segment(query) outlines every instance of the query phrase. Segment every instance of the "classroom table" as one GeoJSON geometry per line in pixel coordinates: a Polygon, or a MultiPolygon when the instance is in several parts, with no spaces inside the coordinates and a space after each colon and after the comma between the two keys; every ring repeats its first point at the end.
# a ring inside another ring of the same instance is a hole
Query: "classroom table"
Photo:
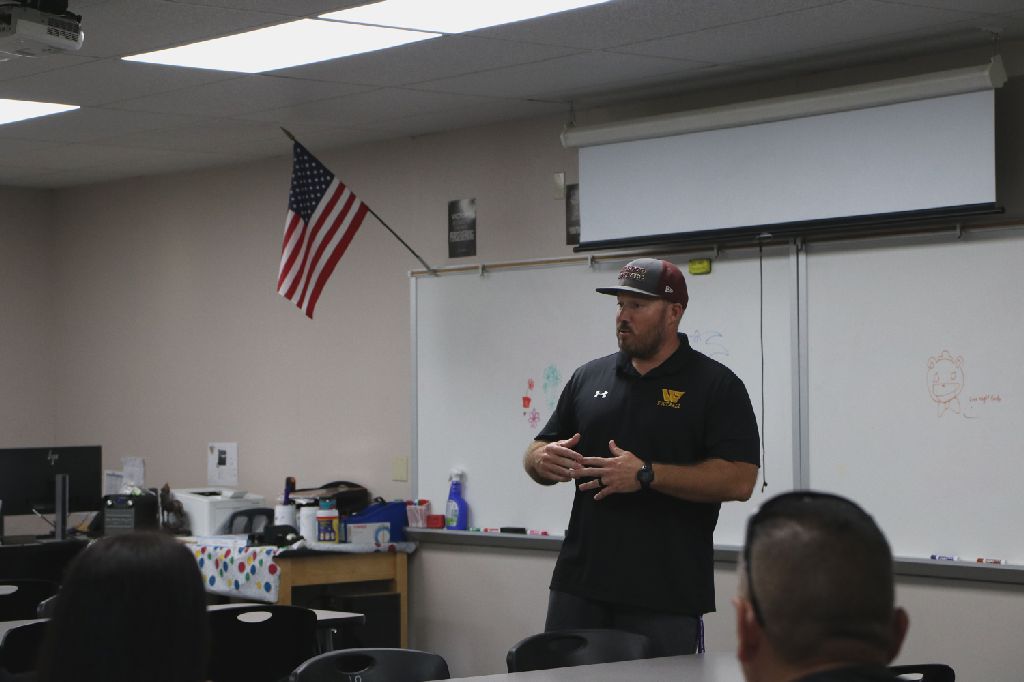
{"type": "Polygon", "coordinates": [[[675,656],[535,671],[455,678],[450,682],[621,682],[625,680],[632,682],[668,682],[675,680],[682,682],[744,682],[742,671],[734,653],[705,653],[707,654],[675,656]]]}
{"type": "Polygon", "coordinates": [[[330,547],[315,543],[306,548],[232,547],[217,545],[213,539],[191,538],[185,541],[198,559],[208,592],[241,599],[257,599],[284,604],[293,604],[293,589],[302,586],[359,583],[380,581],[386,583],[388,591],[399,594],[400,647],[408,647],[408,553],[415,548],[415,543],[392,543],[391,552],[371,547],[362,552],[358,546],[335,545],[330,547]],[[224,569],[225,553],[231,551],[226,560],[228,567],[224,569]],[[235,573],[246,578],[232,577],[235,573]]]}

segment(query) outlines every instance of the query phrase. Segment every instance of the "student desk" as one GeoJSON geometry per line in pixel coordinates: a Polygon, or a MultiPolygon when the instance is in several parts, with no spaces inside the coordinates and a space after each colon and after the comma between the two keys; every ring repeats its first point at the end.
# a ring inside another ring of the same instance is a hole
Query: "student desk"
{"type": "Polygon", "coordinates": [[[277,604],[292,604],[292,589],[299,586],[329,584],[387,581],[389,591],[399,594],[401,646],[408,648],[408,553],[401,552],[347,553],[295,550],[276,555],[275,560],[280,569],[280,578],[277,604]]]}
{"type": "Polygon", "coordinates": [[[536,671],[458,678],[454,678],[451,682],[621,682],[625,680],[632,682],[664,682],[669,679],[690,682],[743,682],[744,678],[740,666],[733,653],[706,653],[708,654],[675,656],[536,671]]]}
{"type": "MultiPolygon", "coordinates": [[[[366,620],[363,614],[348,612],[318,609],[311,609],[315,614],[317,618],[318,637],[321,650],[329,650],[331,641],[330,633],[334,629],[350,623],[362,623],[366,620]]],[[[34,619],[7,621],[0,621],[0,646],[2,644],[7,632],[22,625],[47,621],[46,617],[34,619]]],[[[211,605],[207,607],[208,611],[213,611],[241,607],[261,606],[256,603],[233,603],[229,604],[211,605]]]]}
{"type": "Polygon", "coordinates": [[[381,581],[386,583],[389,591],[399,594],[399,615],[401,646],[408,647],[408,552],[415,548],[415,543],[392,543],[391,551],[375,551],[375,547],[342,546],[318,547],[319,543],[299,549],[248,546],[242,541],[223,538],[191,538],[186,541],[198,561],[207,591],[236,599],[268,601],[283,604],[294,604],[294,588],[303,586],[357,583],[381,581]]]}

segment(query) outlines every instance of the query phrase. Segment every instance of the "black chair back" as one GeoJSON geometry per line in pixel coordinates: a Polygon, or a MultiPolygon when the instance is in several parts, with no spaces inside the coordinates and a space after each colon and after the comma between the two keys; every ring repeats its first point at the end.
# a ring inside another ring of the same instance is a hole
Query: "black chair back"
{"type": "Polygon", "coordinates": [[[41,618],[52,618],[55,612],[59,593],[51,596],[41,601],[37,606],[36,617],[41,618]]]}
{"type": "Polygon", "coordinates": [[[316,617],[314,612],[303,607],[280,605],[261,605],[213,610],[209,611],[209,621],[211,628],[211,650],[208,676],[211,682],[274,682],[285,679],[301,663],[317,654],[316,617]]]}
{"type": "Polygon", "coordinates": [[[55,594],[58,589],[58,584],[54,581],[35,579],[0,579],[0,620],[23,620],[36,618],[39,603],[55,594]]]}
{"type": "Polygon", "coordinates": [[[253,508],[235,511],[229,518],[225,532],[231,534],[245,534],[262,532],[267,527],[273,525],[275,511],[271,508],[253,508]]]}
{"type": "Polygon", "coordinates": [[[890,670],[902,680],[924,682],[955,682],[955,672],[950,666],[943,664],[911,664],[907,665],[890,666],[890,670]]]}
{"type": "Polygon", "coordinates": [[[649,658],[655,655],[654,643],[647,635],[612,629],[580,629],[540,633],[523,639],[509,650],[506,659],[508,672],[517,672],[649,658]]]}
{"type": "Polygon", "coordinates": [[[332,651],[312,658],[295,669],[289,678],[289,682],[422,682],[450,679],[449,669],[444,658],[436,654],[417,650],[394,648],[363,648],[332,651]]]}
{"type": "Polygon", "coordinates": [[[35,671],[39,652],[47,631],[49,621],[43,620],[17,626],[7,631],[0,643],[0,667],[13,674],[31,673],[35,671]]]}

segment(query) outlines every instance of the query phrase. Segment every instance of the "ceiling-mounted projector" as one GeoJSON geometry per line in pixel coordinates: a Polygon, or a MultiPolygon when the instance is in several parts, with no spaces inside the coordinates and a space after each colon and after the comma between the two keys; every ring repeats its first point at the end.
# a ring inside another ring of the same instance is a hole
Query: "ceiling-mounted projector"
{"type": "Polygon", "coordinates": [[[55,53],[79,50],[83,43],[84,37],[80,24],[81,17],[65,12],[61,14],[52,13],[25,6],[0,6],[0,61],[6,56],[23,57],[37,57],[55,53]]]}

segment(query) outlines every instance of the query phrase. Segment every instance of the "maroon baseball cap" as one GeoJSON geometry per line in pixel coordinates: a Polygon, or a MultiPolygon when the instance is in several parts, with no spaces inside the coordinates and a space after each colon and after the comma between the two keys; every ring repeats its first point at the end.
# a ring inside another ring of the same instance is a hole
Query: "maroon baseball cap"
{"type": "Polygon", "coordinates": [[[673,303],[679,303],[685,308],[688,303],[687,287],[681,271],[673,264],[665,260],[649,258],[640,258],[629,262],[619,270],[618,286],[596,288],[597,293],[613,295],[624,294],[632,294],[663,299],[673,303]]]}

